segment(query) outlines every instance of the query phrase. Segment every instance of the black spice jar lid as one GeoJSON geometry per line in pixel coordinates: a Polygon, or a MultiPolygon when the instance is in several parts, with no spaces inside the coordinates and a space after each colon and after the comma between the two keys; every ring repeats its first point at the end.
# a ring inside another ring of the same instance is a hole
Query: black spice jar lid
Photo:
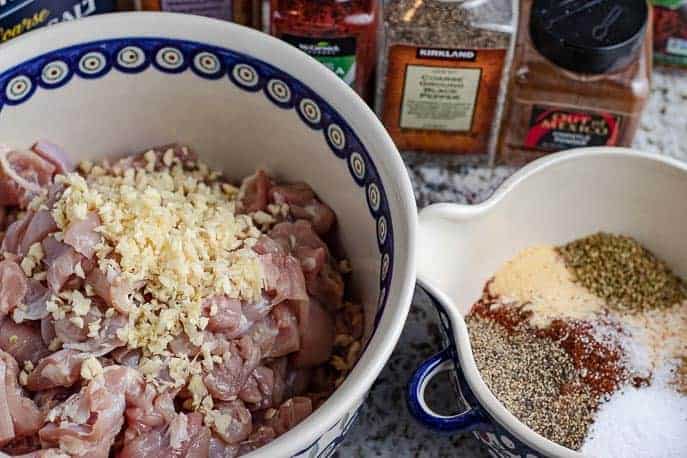
{"type": "Polygon", "coordinates": [[[649,12],[646,0],[534,0],[530,18],[530,31],[532,40],[538,51],[558,66],[577,73],[599,74],[617,70],[627,65],[641,47],[646,31],[649,12]]]}

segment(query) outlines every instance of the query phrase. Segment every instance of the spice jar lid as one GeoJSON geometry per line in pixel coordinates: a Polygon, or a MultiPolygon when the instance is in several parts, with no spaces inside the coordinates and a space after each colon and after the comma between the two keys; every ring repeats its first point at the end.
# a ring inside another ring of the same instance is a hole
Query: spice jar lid
{"type": "Polygon", "coordinates": [[[538,51],[558,66],[579,73],[599,74],[619,69],[627,65],[640,48],[646,33],[649,12],[646,0],[534,0],[530,18],[530,31],[532,40],[538,51]]]}

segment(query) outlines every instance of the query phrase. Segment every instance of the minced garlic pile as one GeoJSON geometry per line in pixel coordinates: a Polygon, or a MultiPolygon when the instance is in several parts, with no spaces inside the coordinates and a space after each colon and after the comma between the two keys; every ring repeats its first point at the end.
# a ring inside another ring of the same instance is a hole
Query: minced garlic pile
{"type": "MultiPolygon", "coordinates": [[[[169,342],[183,331],[195,345],[202,346],[202,332],[209,320],[201,314],[202,300],[217,294],[252,302],[260,300],[262,287],[262,271],[258,258],[251,248],[261,234],[249,215],[236,215],[236,188],[217,182],[218,175],[199,162],[189,171],[169,149],[163,156],[164,167],[159,166],[156,154],[152,151],[145,154],[146,166],[141,168],[105,168],[85,163],[81,167],[87,178],[75,173],[57,178],[65,187],[51,214],[61,230],[66,232],[70,224],[85,220],[90,212],[96,213],[103,224],[95,230],[104,236],[97,248],[96,257],[100,270],[120,276],[131,285],[144,285],[143,289],[134,294],[129,309],[129,326],[119,332],[118,337],[128,343],[129,348],[143,350],[144,356],[160,355],[168,356],[166,349],[169,342]]],[[[70,298],[71,310],[81,317],[88,312],[90,301],[81,296],[70,298]]]]}

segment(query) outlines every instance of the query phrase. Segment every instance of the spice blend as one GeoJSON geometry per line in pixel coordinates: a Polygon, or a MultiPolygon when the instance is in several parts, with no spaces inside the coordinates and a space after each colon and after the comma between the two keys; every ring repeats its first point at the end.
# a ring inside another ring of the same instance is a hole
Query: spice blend
{"type": "Polygon", "coordinates": [[[460,155],[480,155],[484,158],[495,140],[503,77],[512,35],[512,16],[511,0],[487,0],[476,5],[438,0],[417,1],[411,0],[393,0],[386,3],[384,22],[385,42],[381,56],[377,87],[376,107],[386,127],[398,147],[403,150],[460,155]]]}
{"type": "Polygon", "coordinates": [[[626,236],[598,233],[558,247],[534,247],[526,250],[504,265],[486,285],[481,299],[474,304],[466,319],[475,361],[485,383],[510,412],[536,432],[561,445],[594,456],[607,456],[615,442],[622,442],[623,456],[687,456],[687,439],[684,435],[666,436],[672,432],[687,430],[687,394],[685,390],[687,351],[687,296],[684,283],[661,261],[635,240],[626,236]],[[650,415],[638,415],[637,403],[644,403],[643,410],[654,409],[650,415]],[[571,308],[581,306],[582,311],[565,311],[566,300],[571,308]],[[560,291],[555,291],[555,282],[560,284],[560,291]],[[656,407],[649,401],[657,399],[656,407]],[[598,298],[592,302],[587,296],[598,298]]]}

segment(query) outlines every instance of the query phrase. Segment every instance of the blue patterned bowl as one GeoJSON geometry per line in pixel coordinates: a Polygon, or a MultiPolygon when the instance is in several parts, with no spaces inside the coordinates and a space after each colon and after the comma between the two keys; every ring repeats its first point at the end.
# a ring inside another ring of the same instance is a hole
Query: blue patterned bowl
{"type": "Polygon", "coordinates": [[[618,148],[588,148],[553,155],[530,164],[510,178],[488,201],[476,206],[441,204],[428,207],[420,213],[418,234],[418,281],[431,298],[439,314],[444,338],[444,349],[417,369],[408,387],[408,403],[412,414],[426,427],[445,432],[472,432],[487,448],[492,456],[525,458],[547,456],[579,458],[581,454],[561,446],[540,436],[512,415],[491,392],[479,374],[472,352],[467,328],[463,317],[481,296],[484,285],[502,264],[527,247],[543,244],[560,244],[599,231],[626,234],[634,237],[665,261],[681,276],[687,275],[687,246],[684,242],[687,213],[676,210],[676,196],[687,196],[687,164],[669,158],[618,148]],[[466,410],[456,415],[437,415],[424,402],[424,389],[434,376],[443,371],[449,371],[455,384],[458,403],[466,410]]]}
{"type": "Polygon", "coordinates": [[[307,181],[338,215],[341,242],[354,268],[353,291],[366,309],[366,344],[362,356],[349,377],[327,402],[293,430],[258,451],[252,456],[330,457],[354,421],[359,408],[398,340],[409,308],[415,280],[414,252],[416,208],[406,169],[394,145],[373,113],[337,76],[299,50],[261,33],[228,23],[200,17],[159,13],[131,13],[100,16],[67,24],[61,24],[24,35],[0,47],[0,142],[24,148],[40,137],[56,142],[82,159],[96,159],[175,141],[191,145],[207,163],[237,179],[263,167],[285,181],[307,181]]]}

